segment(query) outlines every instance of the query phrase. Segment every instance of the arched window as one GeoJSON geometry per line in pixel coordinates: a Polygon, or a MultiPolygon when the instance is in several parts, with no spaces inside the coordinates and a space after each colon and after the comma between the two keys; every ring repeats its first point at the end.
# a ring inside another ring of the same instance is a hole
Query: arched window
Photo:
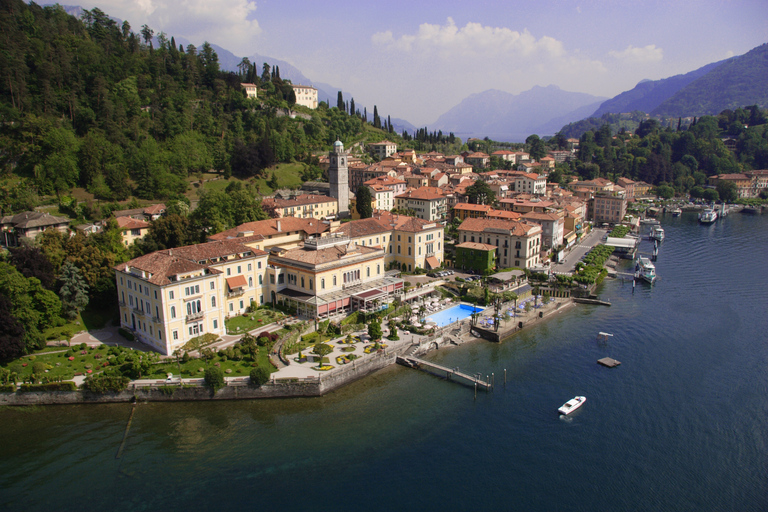
{"type": "Polygon", "coordinates": [[[259,275],[259,285],[262,285],[263,283],[263,276],[261,275],[259,275]]]}
{"type": "Polygon", "coordinates": [[[211,307],[214,308],[216,307],[216,297],[214,296],[215,297],[211,297],[211,307]]]}
{"type": "Polygon", "coordinates": [[[367,277],[370,277],[370,267],[367,267],[367,277]]]}
{"type": "Polygon", "coordinates": [[[380,264],[377,264],[377,275],[380,274],[380,264]]]}
{"type": "Polygon", "coordinates": [[[171,306],[170,311],[171,317],[172,319],[176,318],[176,313],[175,306],[171,306]]]}
{"type": "Polygon", "coordinates": [[[333,277],[333,286],[335,287],[337,284],[337,279],[335,274],[333,277]]]}
{"type": "Polygon", "coordinates": [[[248,280],[248,286],[251,287],[253,286],[253,281],[252,277],[249,277],[248,280]]]}
{"type": "Polygon", "coordinates": [[[301,278],[301,287],[304,288],[305,286],[305,280],[303,276],[301,278]]]}
{"type": "Polygon", "coordinates": [[[325,289],[325,279],[323,278],[321,278],[321,289],[325,289]]]}
{"type": "Polygon", "coordinates": [[[187,305],[187,315],[191,315],[192,313],[192,306],[194,303],[192,302],[188,302],[187,305]]]}

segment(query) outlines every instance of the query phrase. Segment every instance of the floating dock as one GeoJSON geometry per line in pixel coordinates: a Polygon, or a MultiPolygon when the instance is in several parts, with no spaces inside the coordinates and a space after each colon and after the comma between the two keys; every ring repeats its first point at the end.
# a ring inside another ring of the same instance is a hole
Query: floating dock
{"type": "Polygon", "coordinates": [[[602,365],[606,367],[611,368],[618,366],[622,363],[619,361],[609,357],[604,357],[606,358],[599,359],[597,362],[602,365]]]}

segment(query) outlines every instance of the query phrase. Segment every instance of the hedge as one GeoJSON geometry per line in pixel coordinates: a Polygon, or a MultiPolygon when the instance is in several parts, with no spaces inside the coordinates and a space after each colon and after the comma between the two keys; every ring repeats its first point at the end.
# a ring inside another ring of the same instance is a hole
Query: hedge
{"type": "Polygon", "coordinates": [[[63,382],[57,382],[41,384],[30,384],[26,383],[21,385],[19,390],[22,392],[43,391],[77,391],[77,385],[71,381],[65,381],[63,382]]]}

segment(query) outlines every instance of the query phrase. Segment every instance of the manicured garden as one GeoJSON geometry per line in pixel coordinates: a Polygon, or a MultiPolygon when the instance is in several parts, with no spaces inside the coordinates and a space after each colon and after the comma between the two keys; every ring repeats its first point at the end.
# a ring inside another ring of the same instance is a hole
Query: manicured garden
{"type": "Polygon", "coordinates": [[[284,319],[286,315],[279,311],[261,307],[252,312],[232,317],[225,321],[228,334],[238,334],[248,332],[252,330],[261,328],[277,321],[284,319]]]}

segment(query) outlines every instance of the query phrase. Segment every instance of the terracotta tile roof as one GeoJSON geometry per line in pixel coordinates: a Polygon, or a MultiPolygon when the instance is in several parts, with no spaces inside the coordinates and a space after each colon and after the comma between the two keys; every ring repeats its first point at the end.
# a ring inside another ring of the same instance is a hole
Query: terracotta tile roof
{"type": "Polygon", "coordinates": [[[493,210],[492,206],[488,205],[483,205],[467,203],[457,203],[453,208],[455,210],[481,211],[486,212],[493,210]]]}
{"type": "Polygon", "coordinates": [[[385,186],[389,185],[390,186],[403,184],[407,183],[405,181],[389,176],[378,176],[376,177],[364,182],[365,185],[381,185],[385,186]]]}
{"type": "Polygon", "coordinates": [[[541,226],[519,221],[482,218],[470,218],[463,221],[458,229],[461,231],[480,232],[481,233],[489,229],[509,231],[509,234],[515,236],[530,236],[542,231],[541,226]]]}
{"type": "Polygon", "coordinates": [[[502,210],[494,210],[489,211],[486,215],[486,217],[490,218],[505,219],[514,220],[518,220],[523,216],[519,212],[515,212],[502,210]]]}
{"type": "Polygon", "coordinates": [[[465,242],[454,246],[457,248],[472,249],[476,250],[489,251],[494,251],[498,248],[494,245],[487,244],[475,242],[465,242]]]}
{"type": "Polygon", "coordinates": [[[117,217],[116,219],[118,227],[124,230],[135,229],[145,229],[150,227],[150,223],[140,220],[129,217],[117,217]]]}
{"type": "Polygon", "coordinates": [[[262,256],[268,254],[264,251],[250,248],[239,241],[231,240],[222,240],[187,246],[160,251],[176,256],[201,263],[208,263],[220,258],[241,254],[252,254],[255,256],[262,256]]]}
{"type": "MultiPolygon", "coordinates": [[[[146,280],[151,283],[160,286],[171,284],[171,277],[181,274],[208,269],[208,265],[203,265],[187,259],[176,256],[170,255],[165,251],[157,251],[116,266],[114,270],[121,271],[126,271],[129,269],[135,269],[149,273],[151,276],[146,280]]],[[[219,273],[219,270],[211,269],[211,273],[219,273]]]]}
{"type": "Polygon", "coordinates": [[[413,217],[404,215],[394,214],[384,211],[380,211],[377,218],[383,225],[388,227],[391,230],[410,232],[419,232],[432,229],[441,228],[441,226],[433,221],[427,221],[413,217]]]}
{"type": "Polygon", "coordinates": [[[361,246],[354,243],[338,245],[322,249],[313,250],[300,247],[274,254],[273,257],[312,265],[319,265],[336,262],[340,262],[347,258],[351,258],[355,256],[383,256],[383,250],[371,247],[361,246]]]}
{"type": "Polygon", "coordinates": [[[406,193],[396,196],[396,198],[404,199],[433,200],[440,199],[445,197],[441,189],[434,187],[421,187],[417,189],[412,191],[407,191],[406,193]]]}
{"type": "Polygon", "coordinates": [[[240,241],[246,242],[250,237],[261,237],[266,238],[270,236],[285,234],[291,232],[302,231],[307,234],[318,234],[329,230],[329,224],[324,223],[316,219],[306,219],[294,217],[286,217],[279,219],[271,219],[246,223],[229,230],[210,236],[209,240],[224,240],[238,238],[238,233],[248,235],[240,241]],[[278,231],[278,225],[281,227],[278,231]]]}
{"type": "Polygon", "coordinates": [[[166,209],[166,205],[162,203],[158,204],[156,204],[148,206],[149,207],[144,208],[144,213],[150,215],[155,215],[162,214],[166,209]]]}
{"type": "Polygon", "coordinates": [[[557,221],[560,217],[558,214],[554,213],[529,212],[522,215],[522,219],[527,220],[529,219],[533,221],[557,221]]]}
{"type": "Polygon", "coordinates": [[[382,234],[390,232],[392,227],[376,218],[367,218],[344,223],[335,230],[334,233],[344,233],[352,239],[359,237],[382,234]]]}
{"type": "Polygon", "coordinates": [[[250,248],[238,242],[226,240],[157,251],[134,259],[114,267],[119,271],[125,271],[129,269],[139,269],[152,275],[147,279],[150,283],[162,286],[172,283],[172,277],[177,275],[196,271],[205,270],[214,275],[221,271],[210,267],[223,262],[212,261],[221,258],[241,254],[256,256],[267,256],[266,252],[250,248]]]}

